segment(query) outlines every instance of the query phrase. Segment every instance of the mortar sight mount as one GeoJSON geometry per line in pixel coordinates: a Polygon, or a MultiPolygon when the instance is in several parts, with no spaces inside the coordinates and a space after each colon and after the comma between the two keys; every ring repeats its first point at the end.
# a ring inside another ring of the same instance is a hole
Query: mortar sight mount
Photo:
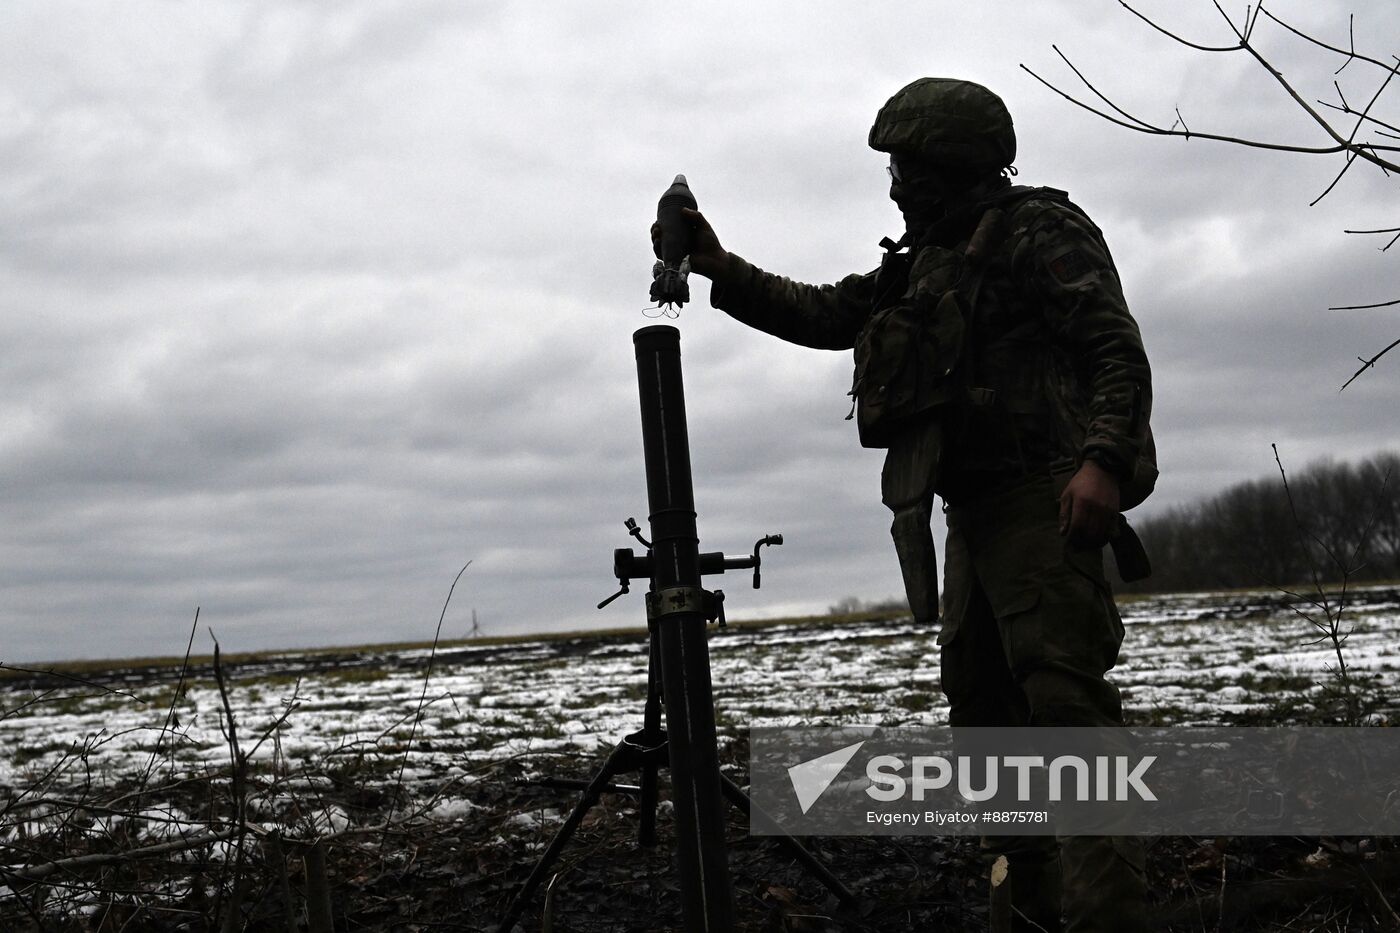
{"type": "MultiPolygon", "coordinates": [[[[707,621],[725,625],[723,590],[708,591],[695,586],[676,586],[663,589],[652,588],[647,595],[647,616],[650,621],[678,612],[700,612],[707,621]]],[[[639,555],[630,548],[614,549],[613,573],[620,585],[619,591],[600,602],[597,607],[601,609],[629,592],[632,580],[653,581],[655,560],[651,543],[644,538],[635,519],[629,517],[624,523],[629,533],[648,549],[644,555],[639,555]]],[[[782,534],[765,535],[756,542],[750,555],[728,555],[721,552],[704,552],[699,554],[700,575],[722,574],[730,570],[753,570],[753,589],[761,587],[761,549],[765,546],[780,546],[784,543],[782,534]]]]}

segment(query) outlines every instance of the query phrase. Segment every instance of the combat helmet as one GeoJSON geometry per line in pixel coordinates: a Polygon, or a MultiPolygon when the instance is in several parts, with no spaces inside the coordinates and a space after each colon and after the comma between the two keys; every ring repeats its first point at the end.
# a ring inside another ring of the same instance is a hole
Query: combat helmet
{"type": "Polygon", "coordinates": [[[1001,98],[981,85],[965,80],[927,77],[916,80],[900,90],[879,110],[869,135],[869,145],[877,151],[908,154],[932,163],[972,169],[998,170],[1012,164],[1016,153],[1016,141],[1012,119],[1001,98]]]}

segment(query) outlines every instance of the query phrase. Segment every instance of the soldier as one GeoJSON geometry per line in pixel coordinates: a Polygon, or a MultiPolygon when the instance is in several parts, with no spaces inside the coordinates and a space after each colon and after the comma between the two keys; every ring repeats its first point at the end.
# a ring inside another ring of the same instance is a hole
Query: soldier
{"type": "MultiPolygon", "coordinates": [[[[1120,514],[1150,491],[1156,472],[1148,421],[1151,399],[1149,364],[1101,232],[1062,191],[1010,185],[1016,142],[1011,118],[999,96],[972,82],[924,77],[897,92],[879,112],[869,135],[869,146],[890,156],[891,195],[907,227],[899,241],[885,240],[881,268],[817,288],[765,272],[724,249],[701,213],[688,211],[696,232],[691,268],[712,280],[711,304],[746,324],[802,346],[856,350],[853,411],[863,445],[888,448],[881,485],[912,611],[932,625],[940,613],[930,521],[934,494],[942,499],[948,527],[940,644],[942,685],[953,726],[1111,726],[1123,724],[1120,694],[1104,677],[1116,661],[1124,630],[1104,573],[1102,548],[1125,527],[1120,514]]],[[[1146,928],[1143,845],[1128,837],[1002,837],[983,840],[990,857],[1007,856],[1006,882],[992,888],[992,917],[1013,917],[1011,929],[1135,932],[1146,928]]]]}

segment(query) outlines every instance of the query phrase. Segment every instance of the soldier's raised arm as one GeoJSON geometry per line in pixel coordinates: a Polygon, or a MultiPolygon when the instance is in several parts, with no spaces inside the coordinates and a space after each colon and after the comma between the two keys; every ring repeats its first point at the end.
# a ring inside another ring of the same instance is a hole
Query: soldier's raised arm
{"type": "MultiPolygon", "coordinates": [[[[875,273],[849,275],[835,284],[814,286],[763,271],[736,254],[725,251],[713,229],[701,212],[687,209],[682,212],[694,222],[695,240],[690,259],[691,270],[712,280],[711,304],[743,323],[790,342],[814,348],[839,350],[852,348],[870,312],[875,283],[875,273]]],[[[655,243],[660,231],[653,226],[652,236],[655,243]]]]}
{"type": "Polygon", "coordinates": [[[874,292],[876,272],[850,275],[833,284],[810,285],[765,271],[730,253],[725,278],[715,281],[711,293],[711,304],[737,320],[790,342],[814,348],[840,350],[852,348],[863,325],[869,315],[874,292]]]}

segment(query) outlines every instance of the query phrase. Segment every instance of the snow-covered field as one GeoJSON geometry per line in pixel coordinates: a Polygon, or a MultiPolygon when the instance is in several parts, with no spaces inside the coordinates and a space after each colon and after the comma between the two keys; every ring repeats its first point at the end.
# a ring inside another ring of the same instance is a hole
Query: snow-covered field
{"type": "MultiPolygon", "coordinates": [[[[591,754],[640,728],[647,673],[646,637],[640,630],[634,638],[583,638],[439,649],[425,678],[427,650],[341,655],[332,666],[309,655],[283,655],[225,672],[242,748],[263,766],[295,770],[297,763],[362,752],[403,758],[406,780],[443,778],[504,757],[591,754]]],[[[1190,595],[1145,598],[1122,606],[1128,633],[1116,675],[1132,722],[1208,723],[1304,694],[1328,678],[1336,656],[1311,625],[1276,594],[1190,595]]],[[[821,722],[873,724],[939,723],[944,719],[933,634],[902,619],[870,622],[712,628],[711,663],[721,741],[732,740],[750,726],[821,722]]],[[[67,683],[52,692],[0,680],[0,786],[25,787],[46,772],[89,780],[130,775],[154,764],[163,771],[227,764],[230,750],[221,727],[222,701],[215,681],[205,672],[188,685],[167,727],[177,669],[154,681],[149,673],[103,680],[107,690],[67,683]]],[[[1400,586],[1363,588],[1351,594],[1344,619],[1347,667],[1379,676],[1389,697],[1400,695],[1400,586]]]]}

